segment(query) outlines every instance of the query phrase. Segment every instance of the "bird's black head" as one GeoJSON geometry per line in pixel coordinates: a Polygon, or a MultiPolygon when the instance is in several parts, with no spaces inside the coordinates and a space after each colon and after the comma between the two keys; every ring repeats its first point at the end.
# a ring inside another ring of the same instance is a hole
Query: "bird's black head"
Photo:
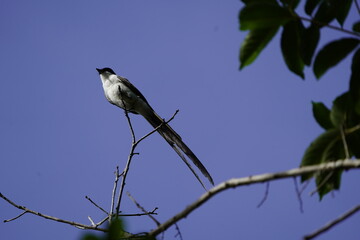
{"type": "Polygon", "coordinates": [[[101,74],[105,72],[108,72],[112,74],[116,74],[115,73],[111,68],[101,68],[103,69],[96,68],[96,70],[97,70],[99,74],[101,74]]]}

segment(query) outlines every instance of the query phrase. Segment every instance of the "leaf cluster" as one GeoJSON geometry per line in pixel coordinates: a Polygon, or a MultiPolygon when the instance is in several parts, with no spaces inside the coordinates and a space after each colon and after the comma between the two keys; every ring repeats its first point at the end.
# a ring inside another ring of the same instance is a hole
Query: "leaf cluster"
{"type": "MultiPolygon", "coordinates": [[[[318,80],[330,69],[334,67],[351,53],[353,53],[349,90],[335,99],[330,110],[321,102],[313,102],[313,115],[320,126],[326,131],[315,139],[306,150],[300,166],[314,165],[353,157],[360,158],[360,47],[360,21],[355,22],[351,31],[343,30],[343,26],[353,2],[352,0],[306,0],[304,10],[308,17],[299,16],[295,10],[300,0],[241,0],[245,5],[239,13],[240,30],[249,31],[240,48],[240,70],[249,65],[255,60],[280,29],[282,30],[280,44],[283,58],[289,70],[303,79],[305,78],[304,71],[305,66],[312,67],[315,76],[318,80]],[[315,54],[321,35],[321,31],[325,26],[334,29],[352,36],[334,40],[326,44],[315,54]],[[336,21],[340,28],[329,24],[336,21]],[[304,22],[308,22],[306,27],[304,22]]],[[[341,170],[329,173],[313,173],[302,176],[302,182],[315,176],[320,199],[326,194],[333,190],[340,189],[341,170]]]]}
{"type": "MultiPolygon", "coordinates": [[[[321,36],[321,29],[333,21],[335,21],[342,27],[349,12],[352,2],[351,0],[307,0],[304,9],[310,18],[306,18],[299,16],[294,10],[298,6],[299,0],[283,0],[279,1],[273,0],[242,0],[246,4],[241,10],[239,16],[240,30],[248,30],[250,31],[241,45],[240,54],[240,70],[251,64],[259,55],[280,29],[282,29],[281,36],[281,49],[284,60],[289,70],[304,79],[304,66],[312,66],[312,61],[321,36]],[[304,24],[305,21],[311,22],[306,28],[304,24]]],[[[314,74],[318,79],[329,69],[337,64],[358,47],[360,34],[359,35],[360,21],[353,24],[353,28],[352,37],[336,40],[323,47],[317,54],[314,61],[313,68],[314,74]]]]}

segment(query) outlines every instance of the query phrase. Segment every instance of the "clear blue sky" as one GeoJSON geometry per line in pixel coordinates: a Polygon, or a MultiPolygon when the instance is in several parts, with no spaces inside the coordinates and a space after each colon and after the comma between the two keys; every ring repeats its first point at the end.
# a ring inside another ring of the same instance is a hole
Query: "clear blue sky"
{"type": "MultiPolygon", "coordinates": [[[[312,140],[322,132],[312,117],[311,101],[323,101],[329,106],[334,98],[348,89],[350,58],[326,74],[318,83],[310,71],[306,71],[306,81],[301,80],[286,69],[279,50],[279,35],[268,47],[254,64],[239,72],[238,53],[240,44],[247,33],[238,31],[237,14],[242,5],[240,1],[79,1],[18,1],[2,0],[0,4],[0,66],[2,85],[0,89],[0,144],[1,148],[0,191],[15,202],[42,213],[87,224],[89,215],[98,222],[104,215],[85,199],[86,194],[104,208],[109,209],[115,166],[123,167],[128,155],[131,139],[123,111],[109,104],[104,97],[96,67],[112,67],[118,74],[126,77],[140,89],[157,112],[164,118],[168,118],[179,108],[180,112],[171,124],[204,163],[217,183],[233,178],[298,167],[303,153],[312,140]]],[[[315,186],[311,183],[303,195],[304,213],[300,213],[293,181],[288,180],[271,183],[268,199],[260,209],[256,207],[264,196],[265,185],[258,185],[225,191],[178,223],[184,239],[299,239],[360,202],[359,172],[351,171],[344,174],[341,190],[319,202],[317,196],[308,196],[315,186]]],[[[140,155],[135,157],[126,188],[147,210],[159,207],[157,219],[162,222],[177,213],[201,195],[203,190],[186,166],[160,136],[154,134],[139,147],[140,155]]],[[[78,239],[85,231],[30,215],[26,215],[15,221],[0,225],[0,237],[7,240],[28,239],[78,239]]],[[[360,235],[358,214],[318,239],[358,239],[360,235]]],[[[156,226],[146,217],[126,218],[129,230],[133,232],[148,231],[156,226]]],[[[21,212],[0,199],[0,220],[16,217],[21,212]]],[[[132,116],[137,136],[141,136],[152,128],[141,116],[132,116]]],[[[127,213],[139,212],[126,196],[122,210],[127,213]]],[[[176,231],[172,228],[166,232],[166,239],[174,239],[176,231]]],[[[328,30],[325,40],[342,34],[328,30]]],[[[352,20],[359,17],[352,14],[352,20]]]]}

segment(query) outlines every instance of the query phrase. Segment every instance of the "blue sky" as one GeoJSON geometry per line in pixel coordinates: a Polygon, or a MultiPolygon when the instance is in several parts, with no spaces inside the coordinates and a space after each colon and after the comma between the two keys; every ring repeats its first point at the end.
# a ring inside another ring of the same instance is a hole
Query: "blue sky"
{"type": "MultiPolygon", "coordinates": [[[[98,222],[104,215],[85,199],[86,194],[105,209],[109,209],[115,166],[123,169],[131,144],[130,134],[123,112],[106,101],[95,67],[112,67],[118,74],[126,77],[139,88],[156,111],[164,118],[170,118],[177,108],[181,110],[171,124],[202,161],[218,184],[231,178],[284,170],[298,166],[304,151],[311,141],[322,132],[312,117],[311,101],[324,101],[329,107],[334,98],[348,89],[350,57],[325,75],[318,83],[310,70],[306,70],[306,81],[301,80],[286,69],[279,50],[279,35],[275,38],[254,64],[240,72],[238,58],[239,47],[247,32],[238,32],[237,14],[242,5],[241,1],[106,1],[16,1],[2,0],[0,4],[0,68],[2,79],[0,91],[0,142],[1,146],[0,191],[15,202],[42,213],[87,224],[89,215],[98,222]]],[[[265,185],[259,185],[229,190],[215,197],[179,223],[183,239],[299,239],[359,203],[360,191],[353,191],[359,179],[357,171],[348,171],[343,177],[341,190],[319,202],[317,195],[309,196],[315,185],[310,184],[303,195],[304,213],[300,213],[292,179],[271,183],[269,196],[261,208],[256,207],[265,194],[265,185]]],[[[164,222],[200,196],[203,190],[186,166],[162,138],[156,134],[140,144],[128,178],[126,189],[148,210],[159,207],[157,220],[164,222]]],[[[78,239],[85,231],[30,215],[26,215],[15,221],[0,225],[0,232],[7,240],[24,239],[78,239]]],[[[318,239],[358,239],[360,216],[356,215],[318,239]]],[[[130,231],[139,232],[155,228],[154,222],[145,217],[125,219],[130,231]]],[[[152,129],[150,125],[140,116],[131,116],[138,138],[152,129]]],[[[9,219],[21,212],[0,199],[0,220],[9,219]]],[[[133,203],[124,196],[123,211],[127,213],[139,212],[133,203]]],[[[334,31],[327,31],[323,41],[344,36],[334,31]]],[[[174,239],[176,232],[173,228],[166,232],[166,239],[174,239]]],[[[353,12],[348,24],[359,17],[353,12]]]]}

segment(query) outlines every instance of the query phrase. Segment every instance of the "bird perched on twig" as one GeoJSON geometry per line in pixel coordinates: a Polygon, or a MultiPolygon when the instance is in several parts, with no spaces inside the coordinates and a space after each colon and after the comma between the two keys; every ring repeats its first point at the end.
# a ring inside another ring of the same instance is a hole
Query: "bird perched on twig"
{"type": "Polygon", "coordinates": [[[104,68],[100,69],[96,68],[96,69],[100,75],[105,95],[107,99],[110,103],[119,107],[129,112],[142,115],[154,128],[158,128],[157,131],[168,143],[175,151],[185,163],[193,173],[200,183],[206,189],[203,183],[190,164],[184,154],[193,162],[213,186],[214,184],[213,179],[207,170],[197,157],[183,141],[179,135],[166,123],[163,120],[153,109],[140,91],[125,78],[117,75],[115,73],[111,68],[104,68]]]}

